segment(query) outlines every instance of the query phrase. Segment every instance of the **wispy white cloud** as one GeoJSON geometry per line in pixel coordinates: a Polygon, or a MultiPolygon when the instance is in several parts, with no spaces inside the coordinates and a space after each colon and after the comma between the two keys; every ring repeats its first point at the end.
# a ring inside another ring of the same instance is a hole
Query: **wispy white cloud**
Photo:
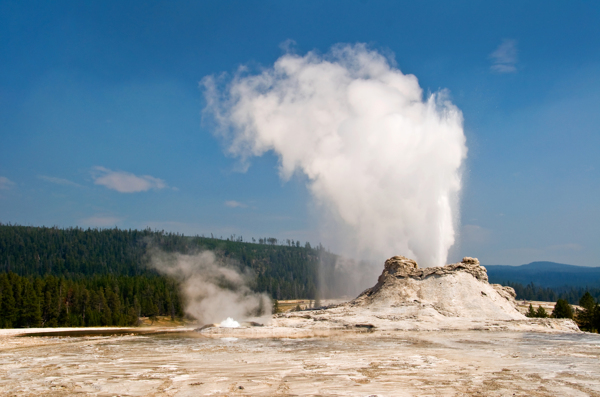
{"type": "Polygon", "coordinates": [[[43,175],[38,175],[38,178],[47,182],[64,186],[83,187],[82,185],[76,183],[66,179],[56,177],[52,177],[43,175]]]}
{"type": "Polygon", "coordinates": [[[2,176],[0,176],[0,190],[8,190],[12,188],[15,184],[15,183],[10,180],[6,177],[2,176]]]}
{"type": "Polygon", "coordinates": [[[504,39],[503,41],[495,51],[491,53],[489,57],[492,61],[491,70],[497,73],[516,73],[517,71],[516,65],[518,60],[517,57],[517,41],[510,39],[504,39]]]}
{"type": "Polygon", "coordinates": [[[227,207],[234,208],[247,208],[248,206],[249,205],[233,200],[228,200],[230,201],[225,201],[225,203],[224,203],[227,207]]]}
{"type": "Polygon", "coordinates": [[[137,176],[137,175],[127,172],[121,171],[113,171],[104,167],[97,166],[93,168],[92,175],[94,179],[94,183],[122,193],[131,193],[147,191],[151,189],[158,190],[168,188],[168,186],[164,180],[148,175],[137,176]]]}
{"type": "Polygon", "coordinates": [[[91,227],[110,227],[115,226],[122,221],[122,219],[114,216],[109,216],[95,215],[97,216],[92,216],[84,219],[80,219],[79,223],[84,226],[91,227]]]}

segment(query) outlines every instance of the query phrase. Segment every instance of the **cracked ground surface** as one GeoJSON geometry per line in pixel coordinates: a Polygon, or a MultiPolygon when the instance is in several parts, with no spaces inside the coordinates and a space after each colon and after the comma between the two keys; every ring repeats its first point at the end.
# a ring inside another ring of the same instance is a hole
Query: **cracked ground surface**
{"type": "Polygon", "coordinates": [[[354,396],[600,396],[600,335],[577,333],[564,334],[476,331],[399,331],[383,333],[333,333],[327,336],[304,338],[258,338],[206,337],[194,332],[145,335],[5,338],[0,347],[0,396],[62,396],[67,395],[100,396],[289,396],[297,395],[354,396]]]}

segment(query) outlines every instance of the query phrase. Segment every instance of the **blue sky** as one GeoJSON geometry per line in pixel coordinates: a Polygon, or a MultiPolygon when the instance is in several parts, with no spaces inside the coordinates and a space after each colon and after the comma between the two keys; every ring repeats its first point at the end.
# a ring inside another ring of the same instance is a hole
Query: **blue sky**
{"type": "Polygon", "coordinates": [[[282,55],[281,44],[292,39],[299,55],[314,50],[324,53],[337,43],[365,43],[372,49],[394,57],[400,71],[415,74],[426,93],[448,88],[452,101],[462,110],[469,151],[462,194],[460,242],[452,251],[451,260],[467,255],[479,257],[484,264],[521,264],[540,259],[587,266],[600,266],[600,6],[596,2],[443,2],[347,1],[89,2],[0,2],[0,222],[27,225],[140,228],[149,227],[192,234],[253,237],[272,236],[316,243],[319,239],[305,179],[297,176],[283,183],[278,176],[276,157],[270,153],[255,159],[246,173],[238,172],[238,161],[225,155],[222,144],[201,121],[205,103],[199,83],[205,76],[235,71],[239,66],[268,67],[282,55]]]}

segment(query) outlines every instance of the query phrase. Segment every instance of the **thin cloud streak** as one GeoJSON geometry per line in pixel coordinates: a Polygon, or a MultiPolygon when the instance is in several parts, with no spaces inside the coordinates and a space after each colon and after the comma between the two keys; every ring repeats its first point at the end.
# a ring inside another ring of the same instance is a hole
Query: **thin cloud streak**
{"type": "Polygon", "coordinates": [[[109,189],[122,193],[129,193],[144,192],[150,190],[158,190],[168,188],[168,186],[164,180],[148,175],[137,176],[137,175],[127,172],[121,171],[113,171],[104,167],[97,166],[93,168],[94,184],[104,186],[109,189]]]}
{"type": "Polygon", "coordinates": [[[6,177],[2,176],[0,176],[0,190],[8,190],[12,188],[15,184],[15,183],[10,180],[6,177]]]}
{"type": "Polygon", "coordinates": [[[517,61],[517,44],[515,40],[509,39],[504,39],[503,41],[495,51],[490,54],[489,58],[491,58],[493,63],[490,68],[494,72],[503,74],[506,73],[516,73],[517,71],[516,65],[517,61]]]}
{"type": "Polygon", "coordinates": [[[245,204],[234,200],[228,200],[230,201],[225,201],[224,205],[231,208],[246,208],[249,206],[245,204]]]}
{"type": "Polygon", "coordinates": [[[42,175],[37,175],[38,179],[44,180],[44,181],[55,184],[64,186],[83,187],[83,186],[79,184],[69,180],[63,178],[53,177],[42,175]]]}

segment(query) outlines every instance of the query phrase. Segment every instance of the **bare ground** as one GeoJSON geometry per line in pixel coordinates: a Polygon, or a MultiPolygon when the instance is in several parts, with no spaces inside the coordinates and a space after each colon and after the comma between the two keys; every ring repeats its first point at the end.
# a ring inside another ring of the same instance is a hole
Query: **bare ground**
{"type": "Polygon", "coordinates": [[[514,332],[465,330],[461,331],[417,331],[333,332],[305,338],[284,338],[207,336],[194,332],[151,335],[83,336],[75,337],[17,337],[6,330],[0,338],[0,396],[60,396],[69,395],[102,396],[275,396],[280,395],[367,396],[600,396],[600,335],[581,333],[514,332]]]}

